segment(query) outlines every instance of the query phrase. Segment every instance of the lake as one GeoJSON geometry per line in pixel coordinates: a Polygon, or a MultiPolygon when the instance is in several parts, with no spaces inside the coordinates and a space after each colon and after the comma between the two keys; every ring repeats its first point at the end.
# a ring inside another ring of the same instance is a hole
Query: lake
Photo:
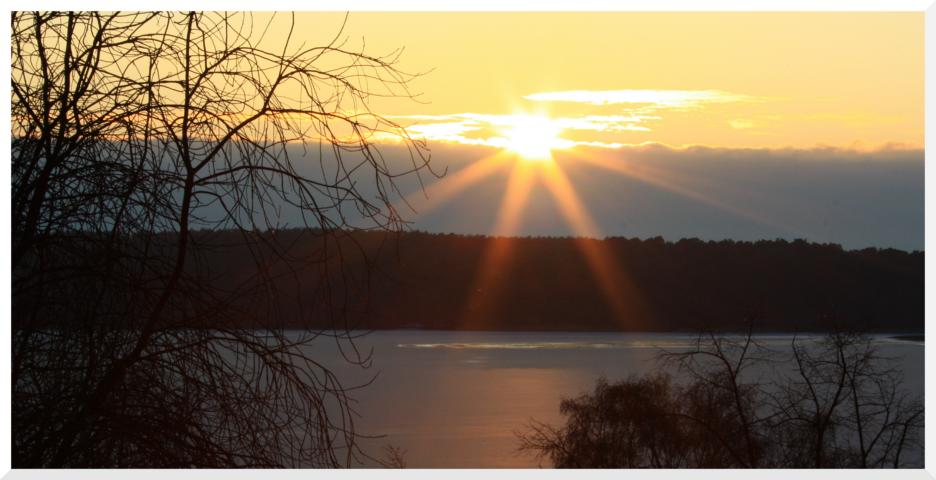
{"type": "MultiPolygon", "coordinates": [[[[407,330],[373,332],[355,341],[360,350],[373,350],[373,365],[367,371],[341,364],[335,347],[323,348],[321,355],[332,357],[328,363],[346,384],[361,382],[376,374],[373,383],[353,393],[360,416],[355,426],[358,433],[384,437],[362,441],[368,452],[379,453],[382,445],[389,444],[403,449],[408,467],[458,468],[463,467],[550,467],[550,461],[517,451],[517,433],[532,419],[558,425],[563,421],[559,413],[560,399],[590,392],[599,376],[614,380],[659,369],[655,358],[662,350],[679,351],[690,348],[695,336],[683,334],[524,332],[467,332],[407,330]]],[[[924,347],[922,342],[904,341],[880,335],[872,337],[881,354],[895,359],[904,373],[906,388],[923,398],[924,347]]],[[[779,350],[790,347],[791,335],[759,335],[762,344],[779,350]]],[[[799,336],[806,343],[818,337],[799,336]]]]}

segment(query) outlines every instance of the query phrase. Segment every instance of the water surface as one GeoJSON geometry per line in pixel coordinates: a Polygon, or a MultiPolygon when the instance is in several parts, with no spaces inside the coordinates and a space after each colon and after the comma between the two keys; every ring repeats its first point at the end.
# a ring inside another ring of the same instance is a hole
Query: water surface
{"type": "MultiPolygon", "coordinates": [[[[515,433],[532,419],[559,425],[563,421],[558,409],[561,399],[590,392],[599,376],[615,380],[660,369],[655,357],[662,351],[685,351],[697,337],[686,334],[522,332],[464,332],[407,330],[373,332],[356,341],[358,348],[373,351],[373,366],[365,371],[344,366],[333,357],[336,372],[349,382],[362,381],[375,374],[373,383],[354,393],[355,407],[361,416],[356,425],[358,432],[384,437],[363,442],[369,451],[378,452],[383,444],[391,444],[403,449],[408,467],[550,467],[548,460],[517,452],[518,441],[515,433]]],[[[923,342],[900,341],[881,335],[874,338],[881,354],[895,359],[905,376],[907,388],[923,397],[923,342]]],[[[765,335],[758,338],[762,344],[779,351],[789,348],[792,335],[765,335]]],[[[814,341],[817,337],[799,336],[802,342],[814,341]]]]}

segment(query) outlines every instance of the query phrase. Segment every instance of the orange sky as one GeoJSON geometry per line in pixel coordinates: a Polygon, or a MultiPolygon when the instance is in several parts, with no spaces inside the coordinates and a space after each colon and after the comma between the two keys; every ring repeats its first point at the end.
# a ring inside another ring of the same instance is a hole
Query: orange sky
{"type": "MultiPolygon", "coordinates": [[[[517,123],[517,114],[535,114],[555,122],[559,141],[609,146],[655,142],[676,146],[703,145],[718,147],[812,147],[818,144],[870,150],[892,142],[915,148],[923,147],[923,13],[477,13],[351,13],[345,31],[349,46],[380,54],[405,46],[399,65],[406,71],[427,73],[410,84],[424,103],[401,100],[372,100],[373,109],[406,125],[415,124],[414,132],[431,140],[497,145],[517,123]]],[[[320,43],[335,33],[344,13],[302,13],[297,15],[298,39],[320,43]]],[[[274,25],[273,32],[286,31],[274,25]]]]}

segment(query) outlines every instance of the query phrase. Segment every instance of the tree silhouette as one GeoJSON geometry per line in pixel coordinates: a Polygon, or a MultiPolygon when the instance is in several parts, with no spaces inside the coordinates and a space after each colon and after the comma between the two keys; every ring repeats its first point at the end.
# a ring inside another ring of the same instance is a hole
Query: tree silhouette
{"type": "Polygon", "coordinates": [[[663,353],[664,364],[675,366],[685,380],[678,384],[665,374],[644,375],[613,383],[600,379],[592,393],[561,401],[560,412],[566,417],[565,425],[556,427],[533,421],[527,430],[519,433],[521,448],[549,458],[557,468],[898,468],[916,464],[905,457],[910,447],[922,448],[923,406],[902,388],[900,374],[889,366],[891,359],[879,355],[868,337],[851,333],[833,333],[810,345],[794,339],[791,354],[768,350],[756,342],[750,331],[739,337],[701,335],[693,350],[663,353]],[[749,369],[756,364],[777,367],[777,381],[761,383],[749,369]]]}
{"type": "Polygon", "coordinates": [[[901,388],[903,374],[891,365],[892,359],[880,356],[868,338],[851,332],[840,332],[829,335],[816,345],[808,346],[793,340],[791,358],[787,361],[794,366],[793,371],[772,397],[772,409],[776,414],[777,445],[782,455],[780,461],[812,468],[843,466],[854,468],[900,467],[909,446],[922,447],[923,405],[901,388]]]}
{"type": "Polygon", "coordinates": [[[687,466],[689,444],[684,426],[670,413],[676,409],[673,386],[669,376],[656,374],[610,384],[604,379],[599,379],[593,393],[561,401],[560,412],[567,417],[566,425],[560,429],[535,421],[530,424],[530,430],[521,434],[522,448],[549,457],[556,468],[675,468],[687,466]]]}
{"type": "Polygon", "coordinates": [[[262,24],[249,14],[207,13],[12,13],[12,299],[13,467],[341,466],[359,460],[347,387],[311,354],[314,339],[335,341],[349,362],[367,367],[369,355],[357,351],[337,308],[329,308],[333,327],[299,333],[277,329],[285,320],[275,279],[298,276],[313,266],[328,265],[313,288],[298,296],[300,320],[324,314],[315,305],[342,300],[329,292],[333,284],[356,282],[340,270],[349,243],[334,240],[355,227],[399,231],[403,222],[393,206],[397,177],[431,172],[426,144],[410,138],[401,126],[367,109],[373,96],[413,98],[406,86],[413,76],[397,69],[398,51],[381,57],[350,48],[342,38],[343,25],[327,45],[308,46],[294,40],[295,19],[290,17],[282,40],[270,40],[271,21],[262,24]],[[313,241],[298,252],[276,234],[282,208],[298,209],[313,241]],[[376,140],[394,138],[409,150],[411,163],[400,166],[387,163],[376,140]],[[221,272],[211,267],[233,249],[250,259],[237,258],[238,268],[221,272]],[[214,234],[221,229],[237,231],[235,242],[214,234]],[[297,150],[314,168],[297,169],[297,150]],[[365,178],[374,191],[360,187],[365,178]]]}

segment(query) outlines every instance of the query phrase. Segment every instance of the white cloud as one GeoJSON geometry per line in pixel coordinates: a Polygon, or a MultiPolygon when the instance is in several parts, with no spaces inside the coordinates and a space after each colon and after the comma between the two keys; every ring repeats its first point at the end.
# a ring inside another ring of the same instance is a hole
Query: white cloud
{"type": "Polygon", "coordinates": [[[533,117],[550,124],[553,130],[559,132],[562,148],[569,148],[577,146],[589,146],[605,148],[619,148],[622,143],[585,140],[573,140],[562,137],[561,132],[582,131],[607,132],[647,132],[652,130],[641,123],[661,118],[653,115],[588,115],[551,118],[525,114],[488,114],[464,112],[455,114],[439,115],[399,115],[387,117],[401,122],[411,136],[425,139],[430,141],[456,143],[466,145],[484,145],[496,147],[504,147],[506,143],[505,132],[513,129],[533,117]]]}
{"type": "Polygon", "coordinates": [[[752,129],[755,125],[753,121],[746,119],[735,119],[728,122],[730,127],[734,129],[752,129]]]}

